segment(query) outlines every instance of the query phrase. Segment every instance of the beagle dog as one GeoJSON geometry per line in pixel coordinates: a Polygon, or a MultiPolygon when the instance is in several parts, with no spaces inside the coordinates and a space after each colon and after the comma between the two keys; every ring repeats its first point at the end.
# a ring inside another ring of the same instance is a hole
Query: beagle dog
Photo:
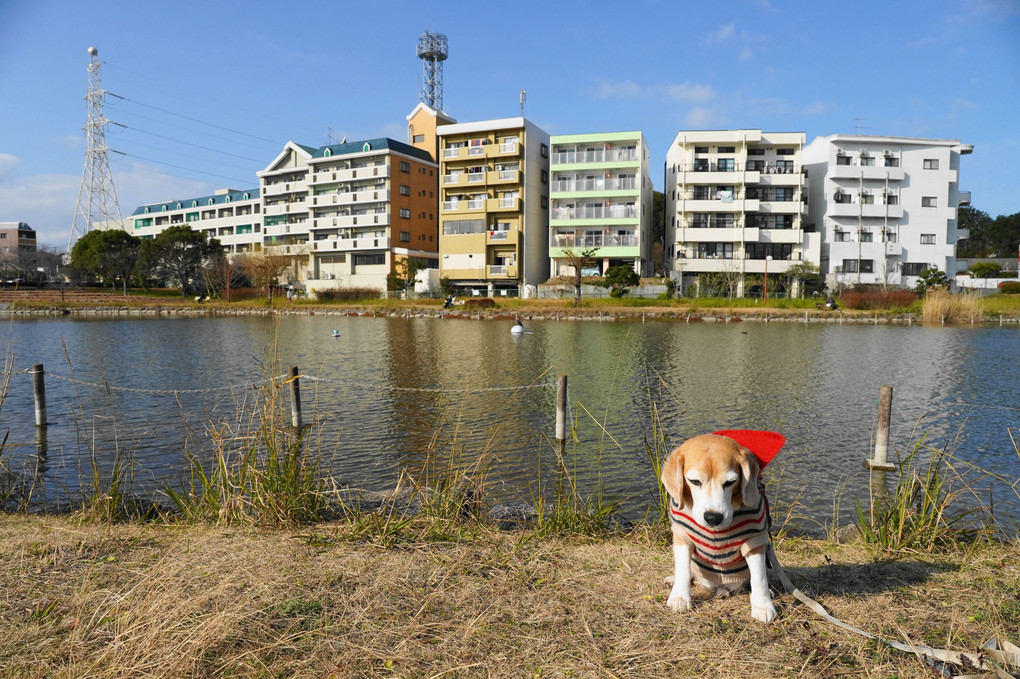
{"type": "Polygon", "coordinates": [[[752,452],[727,436],[705,434],[689,439],[671,453],[662,468],[661,480],[669,495],[675,565],[672,588],[666,604],[676,612],[691,610],[691,578],[717,595],[732,592],[749,581],[752,618],[764,623],[772,622],[776,614],[767,582],[766,561],[770,523],[768,503],[765,497],[758,460],[752,452]]]}

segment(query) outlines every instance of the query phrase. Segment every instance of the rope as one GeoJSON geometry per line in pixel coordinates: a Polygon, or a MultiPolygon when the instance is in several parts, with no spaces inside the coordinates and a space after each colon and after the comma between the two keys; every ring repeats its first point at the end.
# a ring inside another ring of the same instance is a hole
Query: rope
{"type": "Polygon", "coordinates": [[[1016,679],[1020,674],[1009,673],[998,664],[1020,666],[1020,652],[1011,652],[1012,645],[1007,642],[1002,644],[1002,650],[996,640],[989,641],[978,655],[895,641],[877,636],[841,621],[833,616],[819,603],[805,594],[792,584],[778,560],[771,541],[767,549],[767,553],[770,570],[777,575],[784,589],[810,608],[821,617],[833,624],[848,631],[885,644],[897,650],[917,655],[940,672],[944,676],[952,676],[943,663],[948,663],[969,669],[990,672],[1001,679],[1016,679]]]}
{"type": "MultiPolygon", "coordinates": [[[[276,381],[293,379],[288,375],[281,375],[264,379],[256,382],[196,389],[156,389],[118,386],[103,382],[88,381],[44,371],[43,375],[79,385],[114,391],[154,394],[187,394],[210,393],[245,388],[276,381]]],[[[352,387],[370,389],[382,389],[411,392],[442,393],[456,392],[467,394],[473,394],[489,392],[502,392],[556,387],[556,382],[541,383],[521,386],[472,388],[460,390],[438,387],[404,387],[380,384],[363,383],[337,379],[325,378],[302,374],[297,376],[308,381],[337,384],[352,387]]],[[[17,374],[30,373],[32,369],[25,369],[17,374]]]]}

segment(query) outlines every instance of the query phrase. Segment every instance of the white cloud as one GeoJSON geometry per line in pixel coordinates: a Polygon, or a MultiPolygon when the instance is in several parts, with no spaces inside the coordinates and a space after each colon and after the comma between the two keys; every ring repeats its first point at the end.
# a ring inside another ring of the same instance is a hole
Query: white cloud
{"type": "Polygon", "coordinates": [[[906,46],[909,48],[916,48],[934,44],[936,43],[935,37],[928,36],[907,43],[906,46]]]}
{"type": "Polygon", "coordinates": [[[708,34],[703,40],[703,44],[719,44],[727,42],[733,39],[736,35],[736,29],[735,24],[731,23],[723,26],[715,31],[708,34]]]}
{"type": "Polygon", "coordinates": [[[814,102],[805,106],[801,110],[802,115],[824,115],[829,113],[833,110],[833,106],[829,103],[825,102],[814,102]]]}
{"type": "Polygon", "coordinates": [[[596,90],[595,97],[600,99],[609,98],[621,98],[625,99],[636,98],[642,95],[642,90],[641,86],[630,80],[613,83],[604,83],[596,90]]]}
{"type": "Polygon", "coordinates": [[[719,129],[725,126],[726,120],[725,118],[716,114],[713,110],[703,107],[693,107],[684,118],[684,125],[690,129],[719,129]]]}
{"type": "Polygon", "coordinates": [[[715,98],[715,93],[712,87],[708,85],[703,85],[694,83],[684,82],[684,83],[662,86],[662,93],[669,98],[679,102],[694,102],[703,103],[711,100],[715,98]]]}
{"type": "Polygon", "coordinates": [[[0,186],[13,178],[16,169],[20,161],[17,157],[9,154],[0,153],[0,186]]]}
{"type": "Polygon", "coordinates": [[[746,46],[741,50],[739,57],[739,62],[748,62],[752,60],[754,56],[753,50],[750,47],[746,46]]]}

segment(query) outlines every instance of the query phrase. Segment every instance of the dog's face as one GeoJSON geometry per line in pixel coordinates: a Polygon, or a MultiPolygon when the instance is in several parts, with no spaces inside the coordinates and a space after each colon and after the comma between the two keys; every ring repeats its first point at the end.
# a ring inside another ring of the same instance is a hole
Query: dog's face
{"type": "Polygon", "coordinates": [[[710,434],[693,437],[673,451],[663,466],[661,478],[665,488],[678,504],[698,522],[710,528],[727,528],[732,521],[734,509],[756,507],[760,497],[758,486],[760,467],[753,454],[728,437],[710,434]]]}

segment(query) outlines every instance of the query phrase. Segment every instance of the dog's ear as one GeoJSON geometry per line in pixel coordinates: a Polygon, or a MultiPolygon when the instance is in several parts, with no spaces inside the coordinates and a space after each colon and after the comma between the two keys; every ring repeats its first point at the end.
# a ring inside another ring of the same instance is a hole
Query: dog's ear
{"type": "Polygon", "coordinates": [[[760,500],[759,481],[760,471],[760,466],[756,457],[747,449],[741,447],[741,456],[740,460],[741,472],[741,498],[744,506],[752,509],[757,507],[760,500]]]}
{"type": "Polygon", "coordinates": [[[680,448],[676,448],[670,455],[662,466],[661,475],[661,480],[665,488],[669,494],[681,507],[684,506],[684,491],[685,487],[684,472],[684,459],[680,448]]]}

